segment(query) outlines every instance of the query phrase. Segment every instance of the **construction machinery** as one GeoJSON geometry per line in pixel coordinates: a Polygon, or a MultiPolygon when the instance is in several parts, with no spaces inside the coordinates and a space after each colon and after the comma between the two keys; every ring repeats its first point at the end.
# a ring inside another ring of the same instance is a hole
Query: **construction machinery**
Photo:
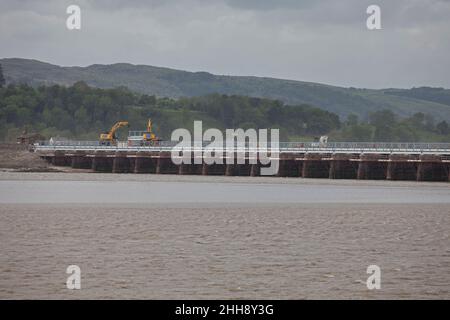
{"type": "Polygon", "coordinates": [[[153,131],[152,127],[152,123],[151,119],[148,119],[146,131],[131,131],[129,132],[128,141],[128,145],[131,146],[155,146],[159,145],[162,140],[158,137],[156,135],[153,131]]]}
{"type": "Polygon", "coordinates": [[[147,128],[146,132],[143,132],[142,137],[142,144],[145,145],[158,145],[161,140],[160,138],[156,136],[152,129],[152,123],[151,119],[148,119],[147,128]]]}
{"type": "Polygon", "coordinates": [[[113,145],[117,145],[117,140],[116,131],[120,128],[125,126],[129,126],[129,123],[126,121],[120,121],[116,123],[115,123],[113,127],[108,132],[102,133],[101,132],[99,141],[101,145],[106,145],[108,146],[113,145]]]}

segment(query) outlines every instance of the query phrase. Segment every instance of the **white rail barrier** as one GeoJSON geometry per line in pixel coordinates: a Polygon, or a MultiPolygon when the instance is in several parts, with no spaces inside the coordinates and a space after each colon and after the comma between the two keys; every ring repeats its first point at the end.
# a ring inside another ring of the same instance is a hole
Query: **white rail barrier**
{"type": "MultiPolygon", "coordinates": [[[[322,153],[421,153],[444,154],[450,154],[450,143],[413,143],[407,142],[403,143],[375,142],[330,142],[322,146],[317,142],[279,142],[279,151],[285,153],[319,152],[322,153]]],[[[95,151],[99,150],[110,151],[172,151],[173,147],[179,142],[165,141],[158,142],[158,145],[148,146],[128,146],[127,142],[120,142],[116,145],[110,146],[104,145],[100,145],[98,141],[67,141],[55,142],[51,144],[47,141],[43,141],[35,144],[33,148],[36,151],[54,151],[58,150],[65,151],[95,151]]],[[[244,151],[253,152],[264,151],[266,149],[250,147],[247,145],[244,149],[235,148],[234,151],[244,151]]],[[[210,142],[203,142],[203,148],[192,148],[191,151],[202,151],[210,142]]],[[[224,147],[224,152],[228,149],[224,147]]],[[[268,148],[270,152],[270,143],[268,148]]]]}

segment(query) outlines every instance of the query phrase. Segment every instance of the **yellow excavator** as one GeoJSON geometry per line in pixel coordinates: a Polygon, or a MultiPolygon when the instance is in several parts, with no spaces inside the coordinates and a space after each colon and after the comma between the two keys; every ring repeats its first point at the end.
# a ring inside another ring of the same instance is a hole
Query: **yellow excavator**
{"type": "Polygon", "coordinates": [[[100,140],[99,138],[100,145],[106,145],[108,146],[113,145],[117,145],[117,138],[115,134],[118,129],[125,126],[129,126],[129,123],[126,121],[119,121],[111,128],[109,132],[101,133],[100,136],[100,140]]]}
{"type": "Polygon", "coordinates": [[[154,145],[158,145],[161,140],[160,138],[156,136],[152,129],[152,123],[151,119],[148,119],[147,128],[146,132],[143,133],[142,140],[142,145],[150,146],[154,145]]]}

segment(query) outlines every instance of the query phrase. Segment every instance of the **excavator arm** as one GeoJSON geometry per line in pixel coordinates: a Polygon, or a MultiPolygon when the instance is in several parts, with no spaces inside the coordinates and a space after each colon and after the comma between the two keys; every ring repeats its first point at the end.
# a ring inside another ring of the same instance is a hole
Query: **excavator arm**
{"type": "Polygon", "coordinates": [[[116,138],[115,134],[118,129],[125,126],[127,126],[130,124],[126,121],[121,121],[114,124],[114,125],[109,132],[101,134],[100,137],[100,143],[102,144],[106,144],[108,145],[117,143],[115,142],[116,138]]]}
{"type": "Polygon", "coordinates": [[[148,130],[146,131],[151,133],[152,131],[152,123],[151,119],[148,119],[147,129],[148,130]]]}
{"type": "Polygon", "coordinates": [[[117,122],[111,129],[109,133],[110,136],[113,137],[115,136],[115,132],[120,128],[126,126],[127,126],[130,124],[126,121],[119,121],[121,122],[117,122]]]}

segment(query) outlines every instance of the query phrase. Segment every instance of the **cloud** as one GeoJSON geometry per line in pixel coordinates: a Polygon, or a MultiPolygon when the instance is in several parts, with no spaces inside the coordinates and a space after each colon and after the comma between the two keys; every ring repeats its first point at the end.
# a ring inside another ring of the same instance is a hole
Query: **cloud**
{"type": "Polygon", "coordinates": [[[286,9],[290,10],[291,9],[302,9],[311,7],[319,4],[319,1],[309,0],[300,1],[296,0],[281,0],[277,1],[263,0],[249,0],[245,1],[235,0],[225,0],[226,3],[233,7],[241,8],[251,10],[267,10],[286,9]]]}
{"type": "Polygon", "coordinates": [[[365,27],[366,7],[374,1],[358,0],[286,1],[252,0],[134,0],[77,0],[21,1],[5,0],[0,3],[0,51],[4,57],[20,57],[33,58],[63,65],[87,65],[95,63],[126,62],[170,67],[194,71],[200,70],[223,74],[268,76],[359,87],[407,87],[425,85],[450,87],[449,60],[450,0],[376,0],[382,10],[382,30],[370,31],[365,27]],[[65,28],[66,6],[77,3],[82,9],[82,30],[70,31],[65,28]]]}

